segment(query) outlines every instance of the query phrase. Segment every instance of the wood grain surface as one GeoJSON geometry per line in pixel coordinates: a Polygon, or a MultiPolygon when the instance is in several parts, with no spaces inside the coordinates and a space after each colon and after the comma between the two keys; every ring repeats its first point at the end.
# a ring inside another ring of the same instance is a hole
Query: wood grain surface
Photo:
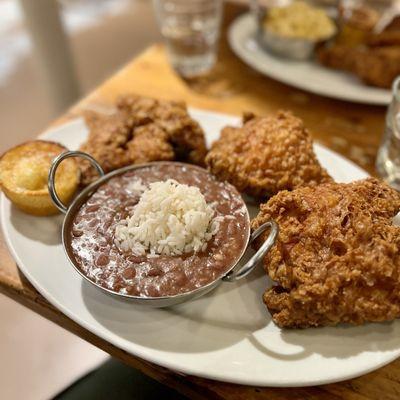
{"type": "MultiPolygon", "coordinates": [[[[120,94],[131,92],[138,94],[160,98],[185,100],[191,106],[238,115],[247,110],[264,115],[278,109],[289,109],[302,118],[316,140],[349,158],[373,174],[375,157],[383,130],[385,109],[380,107],[360,105],[334,100],[303,92],[267,78],[247,67],[233,55],[224,40],[221,44],[219,62],[213,73],[207,78],[188,81],[183,80],[174,73],[169,65],[162,45],[154,45],[127,65],[70,110],[51,126],[57,125],[80,114],[84,108],[109,107],[120,94]]],[[[177,374],[134,357],[102,340],[72,321],[48,303],[19,272],[3,241],[0,236],[0,291],[13,299],[157,380],[194,399],[211,399],[252,400],[343,399],[354,400],[377,399],[400,399],[400,361],[396,361],[379,370],[359,378],[344,382],[316,387],[286,389],[250,387],[224,383],[177,374]]],[[[244,8],[228,5],[225,11],[225,27],[244,8]]]]}

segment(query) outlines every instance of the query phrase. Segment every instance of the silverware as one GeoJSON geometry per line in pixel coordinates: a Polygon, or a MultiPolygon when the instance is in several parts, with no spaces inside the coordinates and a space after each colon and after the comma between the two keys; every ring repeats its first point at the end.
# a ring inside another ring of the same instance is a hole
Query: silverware
{"type": "MultiPolygon", "coordinates": [[[[250,235],[250,218],[247,213],[248,223],[248,230],[246,236],[247,246],[240,256],[239,261],[230,267],[225,275],[204,286],[188,292],[172,296],[152,297],[145,297],[122,294],[103,287],[91,280],[82,273],[72,253],[71,246],[67,245],[68,232],[71,226],[73,219],[80,208],[97,189],[100,186],[112,178],[128,171],[134,170],[146,167],[156,163],[135,165],[122,168],[106,174],[96,160],[88,154],[78,151],[68,151],[61,154],[54,159],[49,172],[48,181],[48,186],[50,195],[55,205],[65,216],[62,227],[62,241],[65,253],[69,261],[74,268],[86,281],[107,293],[116,297],[128,300],[136,304],[144,305],[152,307],[167,307],[179,304],[199,297],[207,293],[219,285],[222,281],[233,282],[241,279],[250,273],[260,262],[275,243],[278,233],[278,225],[272,220],[265,223],[250,235]],[[56,171],[60,163],[65,159],[72,157],[81,157],[89,161],[96,169],[100,176],[98,180],[94,182],[84,189],[73,201],[68,207],[61,201],[57,194],[55,187],[55,179],[56,171]],[[249,249],[253,241],[269,228],[269,235],[259,249],[243,266],[237,267],[248,248],[249,249]]],[[[169,164],[173,162],[157,162],[157,164],[169,164]]],[[[191,165],[192,168],[201,168],[191,165]]]]}

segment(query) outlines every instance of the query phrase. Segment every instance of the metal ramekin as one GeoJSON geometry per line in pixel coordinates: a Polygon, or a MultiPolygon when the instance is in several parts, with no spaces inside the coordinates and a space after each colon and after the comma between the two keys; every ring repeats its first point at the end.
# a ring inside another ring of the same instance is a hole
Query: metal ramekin
{"type": "MultiPolygon", "coordinates": [[[[72,255],[71,246],[67,246],[67,242],[69,235],[68,231],[72,224],[73,219],[80,208],[98,188],[100,186],[110,179],[129,171],[146,167],[150,165],[159,164],[178,164],[175,162],[160,162],[128,166],[106,174],[96,160],[88,154],[78,151],[68,151],[61,154],[54,159],[49,172],[48,181],[48,186],[50,195],[55,205],[65,216],[62,227],[62,241],[65,252],[69,261],[77,272],[87,281],[103,291],[116,297],[126,299],[136,304],[145,305],[153,307],[167,307],[175,305],[200,297],[213,289],[221,283],[221,281],[234,282],[248,275],[264,257],[274,244],[278,234],[278,226],[273,220],[269,221],[261,226],[250,235],[250,218],[247,212],[248,221],[246,237],[247,245],[242,252],[236,261],[228,270],[225,275],[213,281],[206,285],[188,292],[171,296],[149,297],[136,296],[119,293],[103,287],[90,279],[84,275],[77,264],[74,256],[72,255]],[[56,171],[60,163],[65,159],[72,157],[81,157],[91,162],[101,177],[91,184],[82,191],[78,195],[68,207],[64,205],[58,196],[55,189],[55,179],[56,171]],[[268,237],[255,254],[243,266],[238,269],[236,267],[242,258],[244,254],[254,240],[268,229],[270,230],[268,237]]],[[[187,165],[193,168],[202,168],[191,165],[187,165]]],[[[179,163],[183,165],[188,164],[179,163]]]]}
{"type": "Polygon", "coordinates": [[[302,38],[288,37],[280,35],[266,29],[263,22],[268,12],[268,9],[263,9],[258,5],[258,1],[254,0],[252,6],[253,13],[256,19],[257,25],[256,37],[257,41],[261,47],[270,52],[281,57],[292,60],[303,61],[312,58],[315,52],[316,48],[334,37],[336,33],[335,31],[331,36],[326,38],[317,40],[302,38]]]}

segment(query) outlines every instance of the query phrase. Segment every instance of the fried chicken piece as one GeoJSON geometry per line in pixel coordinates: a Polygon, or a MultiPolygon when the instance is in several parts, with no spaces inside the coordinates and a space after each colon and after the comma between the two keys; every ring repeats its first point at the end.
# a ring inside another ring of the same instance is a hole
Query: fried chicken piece
{"type": "Polygon", "coordinates": [[[362,35],[359,35],[358,41],[350,37],[349,28],[345,23],[345,25],[333,44],[321,48],[317,50],[317,57],[322,64],[331,68],[347,71],[355,74],[368,85],[385,88],[390,88],[394,79],[400,74],[400,30],[398,29],[400,19],[394,18],[390,24],[380,33],[372,32],[372,29],[364,30],[362,35]]]}
{"type": "Polygon", "coordinates": [[[393,30],[391,31],[384,31],[380,33],[376,34],[370,35],[367,41],[367,45],[371,47],[394,46],[400,46],[400,30],[393,30]]]}
{"type": "Polygon", "coordinates": [[[134,139],[127,144],[127,147],[130,159],[135,161],[135,163],[143,163],[155,161],[168,161],[176,159],[173,146],[168,141],[168,134],[156,124],[148,124],[143,126],[139,126],[135,131],[134,139]]]}
{"type": "Polygon", "coordinates": [[[373,8],[367,5],[363,4],[358,6],[350,7],[351,8],[341,5],[340,4],[338,8],[339,14],[339,22],[342,26],[342,29],[346,27],[366,32],[371,32],[379,21],[381,17],[379,12],[373,8]]]}
{"type": "MultiPolygon", "coordinates": [[[[370,85],[385,88],[390,88],[393,81],[400,73],[400,45],[392,46],[379,46],[378,42],[372,47],[348,47],[340,45],[334,45],[328,48],[323,48],[319,50],[317,54],[320,62],[324,65],[331,68],[340,69],[355,73],[361,80],[370,85]]],[[[376,40],[384,40],[382,37],[376,40]]]]}
{"type": "Polygon", "coordinates": [[[348,46],[339,44],[335,44],[328,47],[322,47],[317,50],[317,57],[320,63],[330,68],[343,70],[351,72],[354,72],[356,59],[358,53],[355,47],[348,46]]]}
{"type": "MultiPolygon", "coordinates": [[[[85,114],[85,121],[89,131],[89,135],[87,140],[79,149],[93,156],[99,162],[106,173],[130,164],[131,160],[126,149],[127,142],[132,139],[132,131],[125,117],[120,114],[102,114],[88,110],[85,114]]],[[[88,184],[98,177],[97,173],[86,160],[79,160],[79,164],[81,171],[81,181],[84,185],[88,184]]]]}
{"type": "MultiPolygon", "coordinates": [[[[101,165],[106,173],[127,165],[154,161],[175,160],[204,165],[204,159],[207,150],[203,131],[198,123],[190,117],[184,103],[157,100],[133,95],[122,97],[117,104],[117,112],[113,114],[100,114],[92,111],[85,114],[86,123],[89,129],[89,136],[86,142],[81,146],[81,150],[91,154],[101,165]]],[[[82,172],[82,183],[86,185],[96,178],[96,172],[84,159],[80,164],[82,172]]]]}
{"type": "Polygon", "coordinates": [[[250,114],[245,114],[243,127],[226,127],[222,130],[220,139],[213,143],[212,147],[206,158],[206,163],[210,171],[220,179],[230,182],[240,191],[261,199],[285,189],[291,190],[299,186],[316,184],[332,180],[320,165],[314,153],[311,136],[305,128],[302,121],[288,112],[279,111],[276,115],[267,117],[255,117],[250,114]]]}
{"type": "Polygon", "coordinates": [[[281,192],[262,205],[259,213],[252,223],[253,230],[272,218],[278,223],[280,230],[277,242],[265,258],[264,268],[276,285],[266,291],[263,299],[277,326],[289,328],[300,328],[348,323],[359,325],[371,320],[375,322],[390,320],[400,317],[400,227],[392,226],[392,219],[400,210],[400,194],[393,189],[373,178],[348,184],[331,183],[281,192]]]}
{"type": "Polygon", "coordinates": [[[385,46],[383,47],[376,47],[365,50],[358,50],[355,56],[354,72],[367,84],[384,88],[390,88],[394,80],[400,73],[400,46],[385,46]]]}
{"type": "Polygon", "coordinates": [[[129,117],[134,126],[141,125],[141,121],[152,121],[167,133],[169,143],[173,146],[176,158],[181,161],[185,161],[203,166],[207,150],[203,131],[199,124],[189,116],[185,103],[181,102],[165,101],[158,100],[137,96],[131,95],[122,97],[118,101],[117,106],[120,111],[129,117]]]}

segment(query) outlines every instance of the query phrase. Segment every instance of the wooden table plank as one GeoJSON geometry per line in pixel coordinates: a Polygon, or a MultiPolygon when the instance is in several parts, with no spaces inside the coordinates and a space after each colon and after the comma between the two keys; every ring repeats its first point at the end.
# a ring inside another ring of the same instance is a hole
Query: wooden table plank
{"type": "MultiPolygon", "coordinates": [[[[210,77],[200,80],[184,81],[172,71],[167,61],[164,49],[161,45],[154,45],[84,99],[53,124],[53,126],[80,115],[83,109],[97,107],[109,107],[120,94],[131,92],[143,95],[168,99],[185,100],[189,105],[238,115],[247,110],[262,114],[281,109],[289,109],[302,118],[317,140],[353,160],[374,174],[374,161],[384,125],[384,108],[342,102],[306,93],[271,80],[250,69],[237,59],[224,41],[221,46],[219,65],[210,77]]],[[[312,399],[335,400],[396,399],[400,398],[400,361],[396,361],[381,369],[360,378],[341,383],[316,387],[289,389],[249,387],[224,383],[177,374],[132,356],[90,333],[68,318],[48,303],[19,272],[7,249],[1,235],[0,240],[0,291],[13,299],[157,380],[176,389],[194,399],[204,399],[261,400],[312,399]]],[[[230,5],[227,9],[226,21],[230,21],[242,10],[230,5]]]]}

